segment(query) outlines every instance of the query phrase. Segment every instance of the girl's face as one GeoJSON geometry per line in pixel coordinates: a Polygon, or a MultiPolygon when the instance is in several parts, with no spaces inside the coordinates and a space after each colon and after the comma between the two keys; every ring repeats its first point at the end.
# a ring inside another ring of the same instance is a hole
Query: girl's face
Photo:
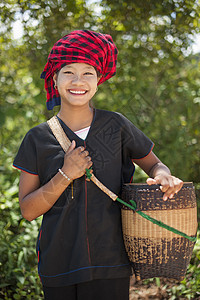
{"type": "Polygon", "coordinates": [[[56,75],[55,73],[53,78],[56,85],[61,98],[61,103],[72,106],[89,106],[89,102],[96,92],[98,80],[100,79],[97,75],[96,71],[93,66],[85,63],[73,63],[63,67],[56,75]]]}

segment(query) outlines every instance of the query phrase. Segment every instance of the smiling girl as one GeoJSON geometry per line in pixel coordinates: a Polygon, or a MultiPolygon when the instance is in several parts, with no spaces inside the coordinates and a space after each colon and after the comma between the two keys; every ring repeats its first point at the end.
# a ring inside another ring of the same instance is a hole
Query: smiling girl
{"type": "Polygon", "coordinates": [[[55,87],[56,87],[62,100],[61,103],[61,109],[58,114],[58,117],[64,121],[65,119],[65,124],[68,125],[74,131],[90,126],[93,118],[93,109],[89,106],[89,102],[92,98],[96,92],[99,78],[97,78],[97,73],[94,68],[94,67],[84,63],[72,63],[62,68],[59,72],[54,74],[53,78],[55,87]],[[79,120],[79,122],[76,121],[79,120]]]}
{"type": "Polygon", "coordinates": [[[47,108],[51,109],[56,105],[61,105],[57,118],[64,131],[72,143],[66,155],[46,122],[31,129],[26,135],[21,145],[13,165],[21,170],[19,190],[19,202],[23,217],[30,221],[42,215],[43,219],[37,242],[38,270],[44,290],[45,299],[95,300],[129,300],[129,280],[131,273],[131,269],[124,246],[121,225],[120,206],[114,202],[93,183],[86,180],[85,172],[86,168],[93,167],[93,172],[101,182],[116,194],[119,194],[123,183],[130,182],[134,169],[133,162],[137,164],[151,177],[146,181],[150,184],[160,184],[163,192],[163,200],[170,198],[182,188],[182,181],[171,175],[169,170],[152,152],[154,143],[121,114],[92,108],[89,103],[97,91],[97,86],[114,75],[116,71],[117,49],[110,35],[102,34],[87,30],[77,30],[60,39],[53,47],[41,77],[45,79],[45,86],[47,93],[47,108]]]}

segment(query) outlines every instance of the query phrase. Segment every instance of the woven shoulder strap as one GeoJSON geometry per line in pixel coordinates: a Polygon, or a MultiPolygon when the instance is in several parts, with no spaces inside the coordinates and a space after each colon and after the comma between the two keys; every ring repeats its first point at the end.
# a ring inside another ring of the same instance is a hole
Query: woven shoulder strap
{"type": "Polygon", "coordinates": [[[56,116],[54,116],[46,122],[48,123],[48,124],[57,140],[66,153],[71,144],[71,142],[68,138],[61,125],[60,124],[60,123],[56,116]]]}

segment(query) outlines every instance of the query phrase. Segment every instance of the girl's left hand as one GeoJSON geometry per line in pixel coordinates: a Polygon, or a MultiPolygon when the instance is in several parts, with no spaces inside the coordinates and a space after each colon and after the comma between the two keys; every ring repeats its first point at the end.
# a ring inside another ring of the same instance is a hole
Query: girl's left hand
{"type": "Polygon", "coordinates": [[[163,193],[164,193],[163,198],[164,202],[165,201],[169,198],[173,198],[174,194],[179,192],[178,191],[182,188],[183,184],[183,181],[181,180],[180,179],[168,174],[162,174],[155,176],[155,178],[148,178],[146,182],[150,185],[156,184],[160,184],[161,185],[160,188],[163,193]]]}

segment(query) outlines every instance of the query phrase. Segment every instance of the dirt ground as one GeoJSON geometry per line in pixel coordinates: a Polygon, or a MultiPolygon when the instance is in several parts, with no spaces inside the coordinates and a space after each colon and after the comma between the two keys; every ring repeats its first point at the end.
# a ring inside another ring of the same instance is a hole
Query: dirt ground
{"type": "MultiPolygon", "coordinates": [[[[181,297],[177,298],[172,298],[167,291],[168,290],[176,284],[177,283],[173,281],[175,280],[169,280],[161,279],[160,282],[160,286],[156,285],[155,281],[151,282],[148,282],[148,284],[146,284],[142,281],[136,282],[134,276],[132,276],[130,286],[130,295],[129,299],[132,300],[151,300],[149,299],[158,300],[162,300],[179,299],[183,300],[186,299],[188,300],[188,298],[181,297]]],[[[194,299],[199,300],[200,300],[200,297],[194,299]]]]}
{"type": "Polygon", "coordinates": [[[146,300],[151,299],[155,300],[159,299],[169,299],[168,296],[166,289],[161,285],[159,288],[155,283],[151,282],[147,283],[149,284],[144,284],[143,281],[137,282],[135,281],[135,277],[133,276],[131,277],[130,288],[130,300],[146,300]]]}

